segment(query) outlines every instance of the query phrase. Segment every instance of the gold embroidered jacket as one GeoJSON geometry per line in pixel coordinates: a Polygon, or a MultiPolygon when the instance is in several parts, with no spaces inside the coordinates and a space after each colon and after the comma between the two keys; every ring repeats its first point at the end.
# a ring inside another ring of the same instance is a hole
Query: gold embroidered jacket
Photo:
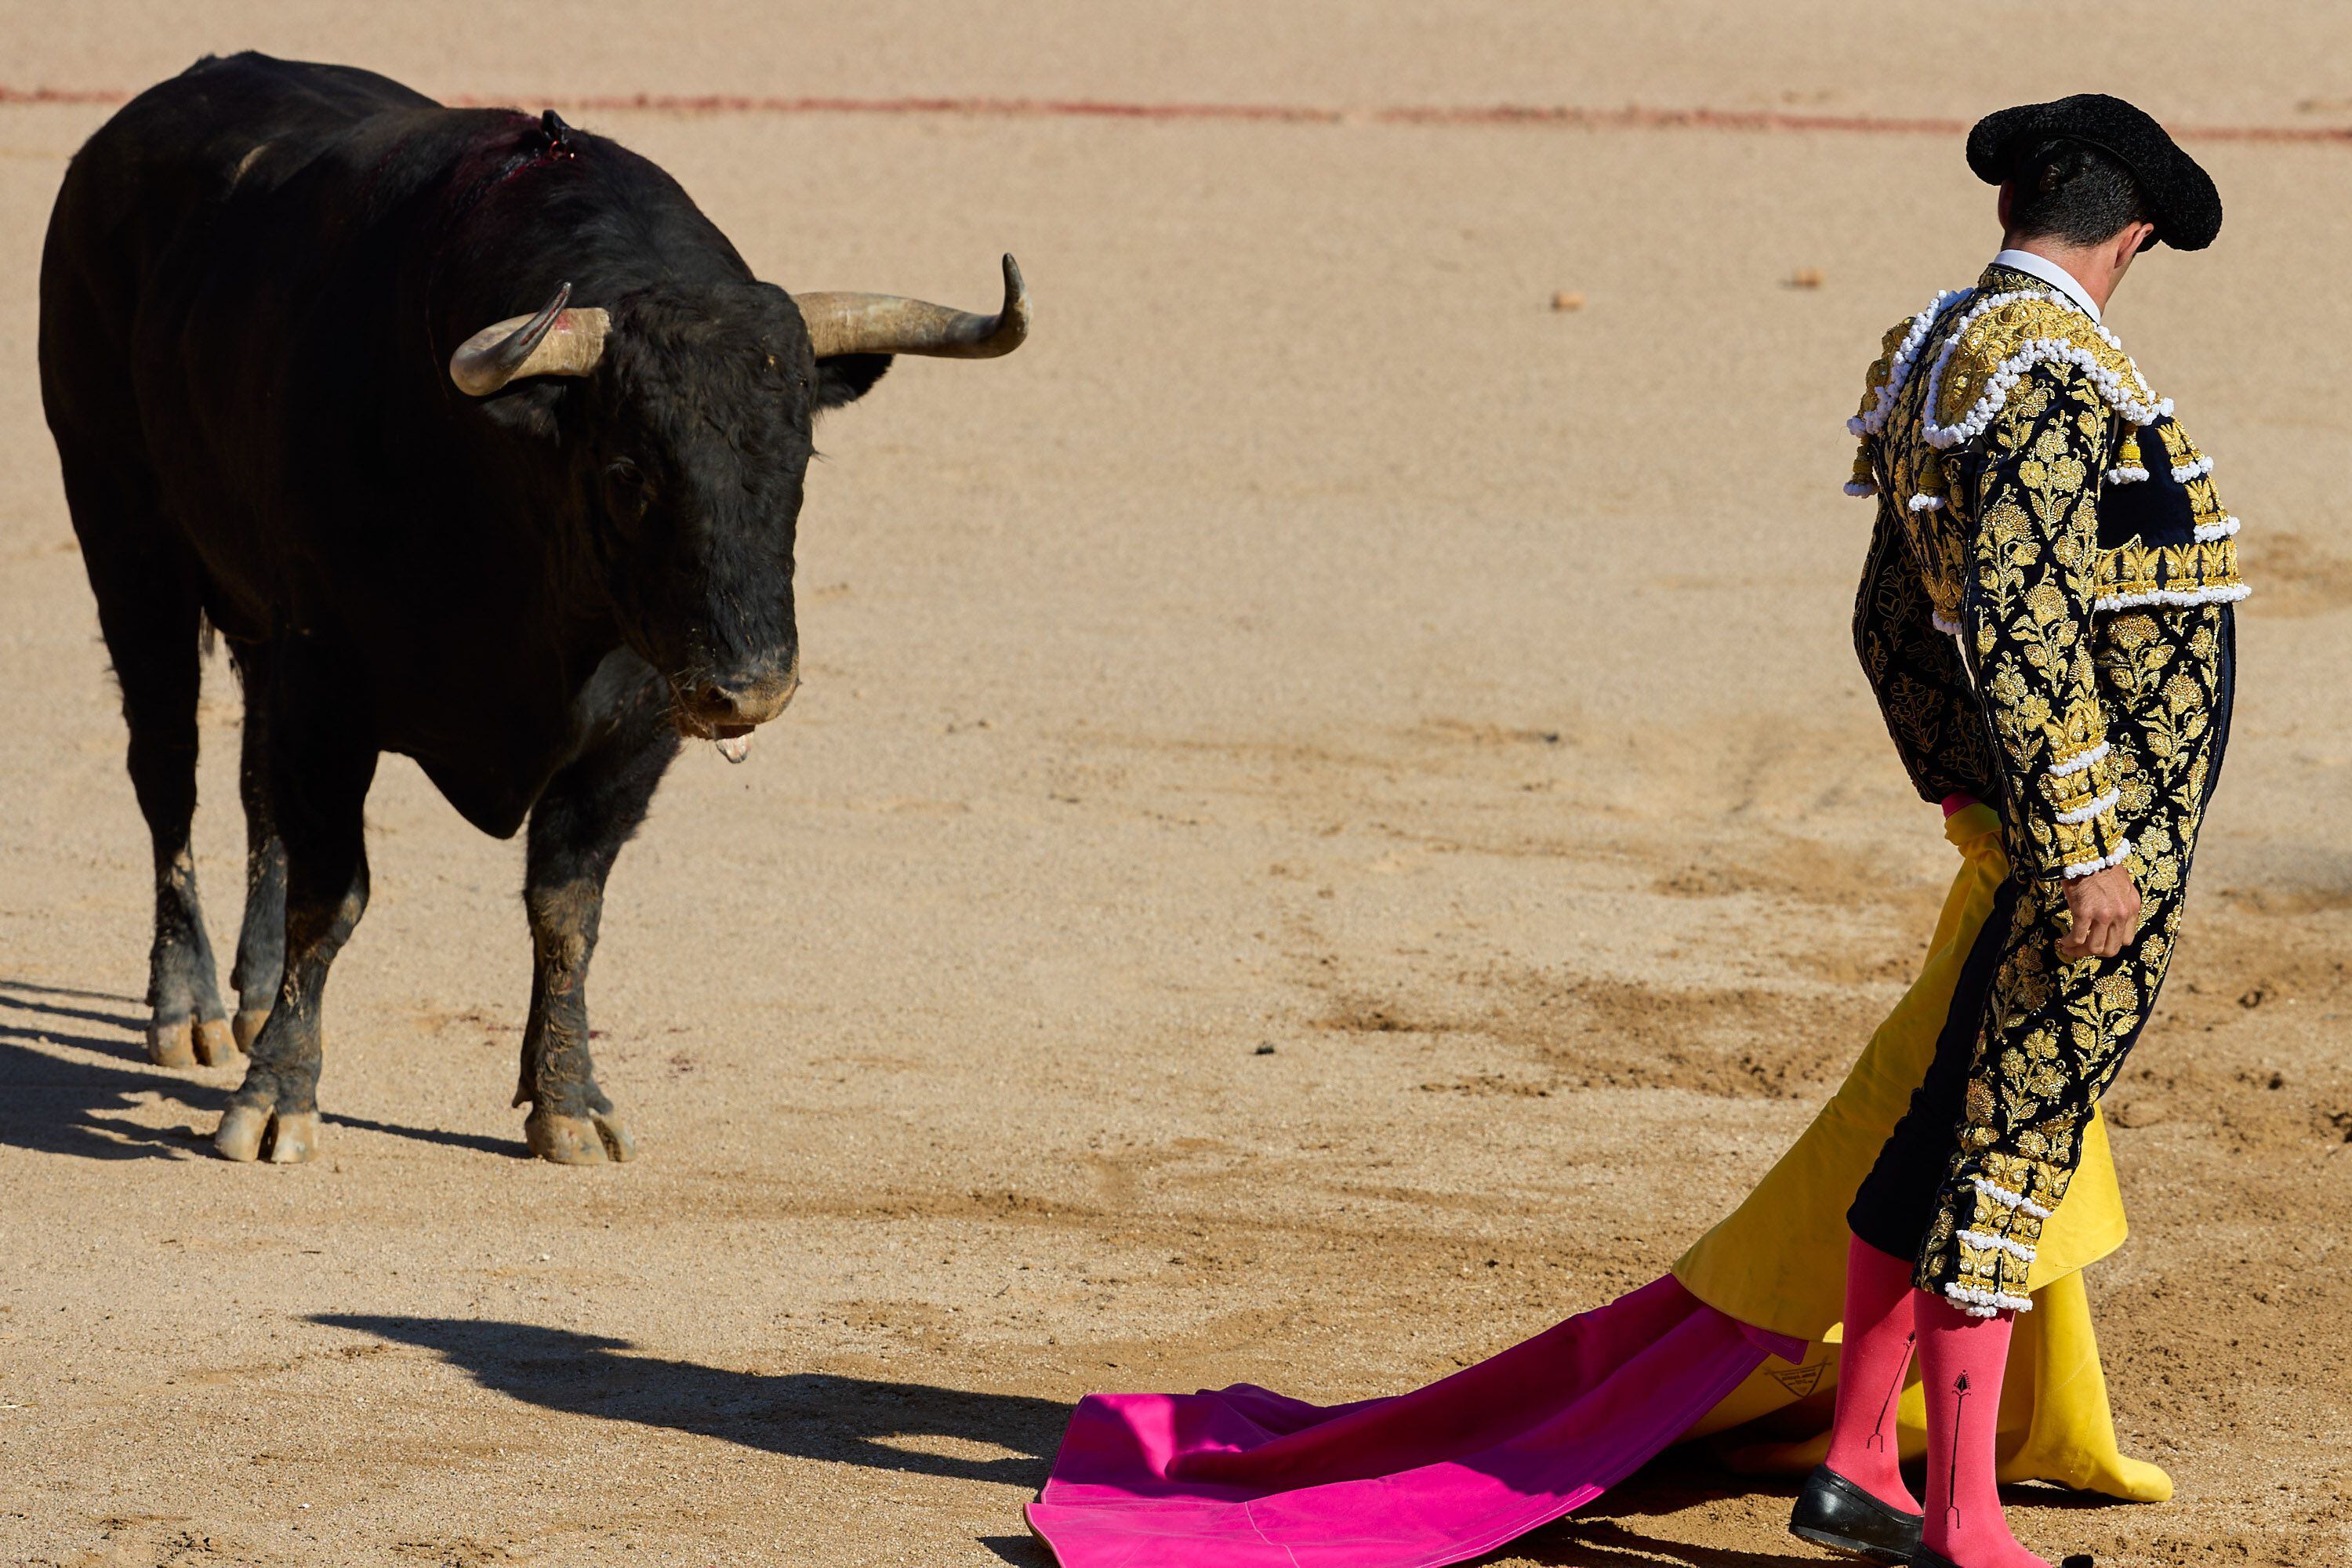
{"type": "Polygon", "coordinates": [[[1905,763],[1924,798],[1962,792],[2004,805],[2020,875],[2079,877],[2121,862],[2128,853],[2094,658],[2095,616],[2128,607],[2194,605],[2242,598],[2233,519],[2221,508],[2205,458],[2108,330],[2039,279],[1995,265],[1969,290],[1946,294],[1887,333],[1851,429],[1861,438],[1847,493],[1876,497],[1878,521],[1856,606],[1856,645],[1905,763]]]}

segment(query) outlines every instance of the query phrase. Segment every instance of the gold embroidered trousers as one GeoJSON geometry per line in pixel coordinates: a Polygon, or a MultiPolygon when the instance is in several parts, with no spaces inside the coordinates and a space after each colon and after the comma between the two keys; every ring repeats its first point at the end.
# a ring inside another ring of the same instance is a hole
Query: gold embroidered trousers
{"type": "MultiPolygon", "coordinates": [[[[2063,961],[2055,949],[2069,927],[2062,878],[2011,878],[1968,960],[1930,1068],[1848,1211],[1853,1233],[1883,1252],[1916,1258],[1915,1283],[1979,1314],[2028,1307],[2026,1280],[2043,1223],[2063,1198],[2081,1154],[2082,1129],[2147,1020],[2177,940],[2194,846],[2226,745],[2234,672],[2234,611],[2227,603],[2108,614],[2097,620],[2093,650],[2130,869],[2144,900],[2139,931],[2116,957],[2063,961]]],[[[2012,863],[2023,863],[2032,847],[2012,847],[2012,863]]]]}

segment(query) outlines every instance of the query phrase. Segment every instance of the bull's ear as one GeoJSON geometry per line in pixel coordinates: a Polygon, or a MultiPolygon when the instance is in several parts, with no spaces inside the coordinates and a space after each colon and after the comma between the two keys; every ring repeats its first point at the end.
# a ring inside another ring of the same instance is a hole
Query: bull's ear
{"type": "Polygon", "coordinates": [[[852,353],[824,357],[816,362],[817,375],[815,406],[820,411],[844,405],[861,398],[888,371],[894,356],[885,353],[852,353]]]}
{"type": "Polygon", "coordinates": [[[542,378],[515,383],[496,394],[471,405],[491,422],[515,433],[542,441],[554,441],[560,435],[559,410],[568,384],[557,378],[542,378]]]}

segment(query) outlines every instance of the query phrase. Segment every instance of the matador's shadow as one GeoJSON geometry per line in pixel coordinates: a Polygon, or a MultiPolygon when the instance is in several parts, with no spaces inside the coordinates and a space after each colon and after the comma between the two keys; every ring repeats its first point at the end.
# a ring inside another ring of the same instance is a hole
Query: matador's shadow
{"type": "Polygon", "coordinates": [[[999,1482],[1033,1489],[1042,1485],[1071,1408],[1057,1401],[814,1373],[756,1373],[631,1353],[626,1341],[526,1323],[417,1317],[325,1314],[310,1321],[433,1351],[467,1372],[479,1385],[545,1409],[709,1436],[772,1453],[950,1479],[999,1482]],[[979,1444],[1008,1452],[981,1455],[926,1450],[924,1443],[979,1444]]]}
{"type": "MultiPolygon", "coordinates": [[[[35,1152],[110,1161],[146,1158],[209,1158],[210,1130],[226,1103],[228,1089],[220,1081],[156,1068],[146,1059],[144,1003],[128,994],[0,979],[0,1144],[35,1152]],[[110,1112],[129,1110],[151,1094],[195,1112],[194,1126],[151,1128],[110,1112]]],[[[530,1155],[522,1140],[394,1124],[330,1111],[321,1116],[326,1123],[520,1159],[530,1155]]]]}

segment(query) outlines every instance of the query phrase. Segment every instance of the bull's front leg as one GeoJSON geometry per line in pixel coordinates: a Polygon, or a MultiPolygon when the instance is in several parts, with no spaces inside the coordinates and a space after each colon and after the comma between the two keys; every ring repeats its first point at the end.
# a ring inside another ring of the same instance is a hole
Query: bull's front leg
{"type": "Polygon", "coordinates": [[[586,1164],[633,1158],[634,1143],[594,1076],[584,986],[600,925],[605,881],[620,848],[640,826],[665,769],[679,746],[652,695],[629,702],[583,756],[557,774],[533,809],[530,823],[525,897],[534,951],[533,985],[514,1104],[531,1106],[524,1130],[532,1154],[558,1163],[586,1164]]]}
{"type": "Polygon", "coordinates": [[[231,1098],[214,1141],[217,1152],[233,1161],[303,1162],[316,1155],[319,1142],[316,1089],[322,1065],[322,998],[331,964],[360,920],[369,894],[362,811],[378,757],[373,741],[351,698],[359,684],[307,649],[286,648],[270,696],[269,791],[286,860],[283,962],[274,1001],[252,1044],[246,1078],[231,1098]]]}

